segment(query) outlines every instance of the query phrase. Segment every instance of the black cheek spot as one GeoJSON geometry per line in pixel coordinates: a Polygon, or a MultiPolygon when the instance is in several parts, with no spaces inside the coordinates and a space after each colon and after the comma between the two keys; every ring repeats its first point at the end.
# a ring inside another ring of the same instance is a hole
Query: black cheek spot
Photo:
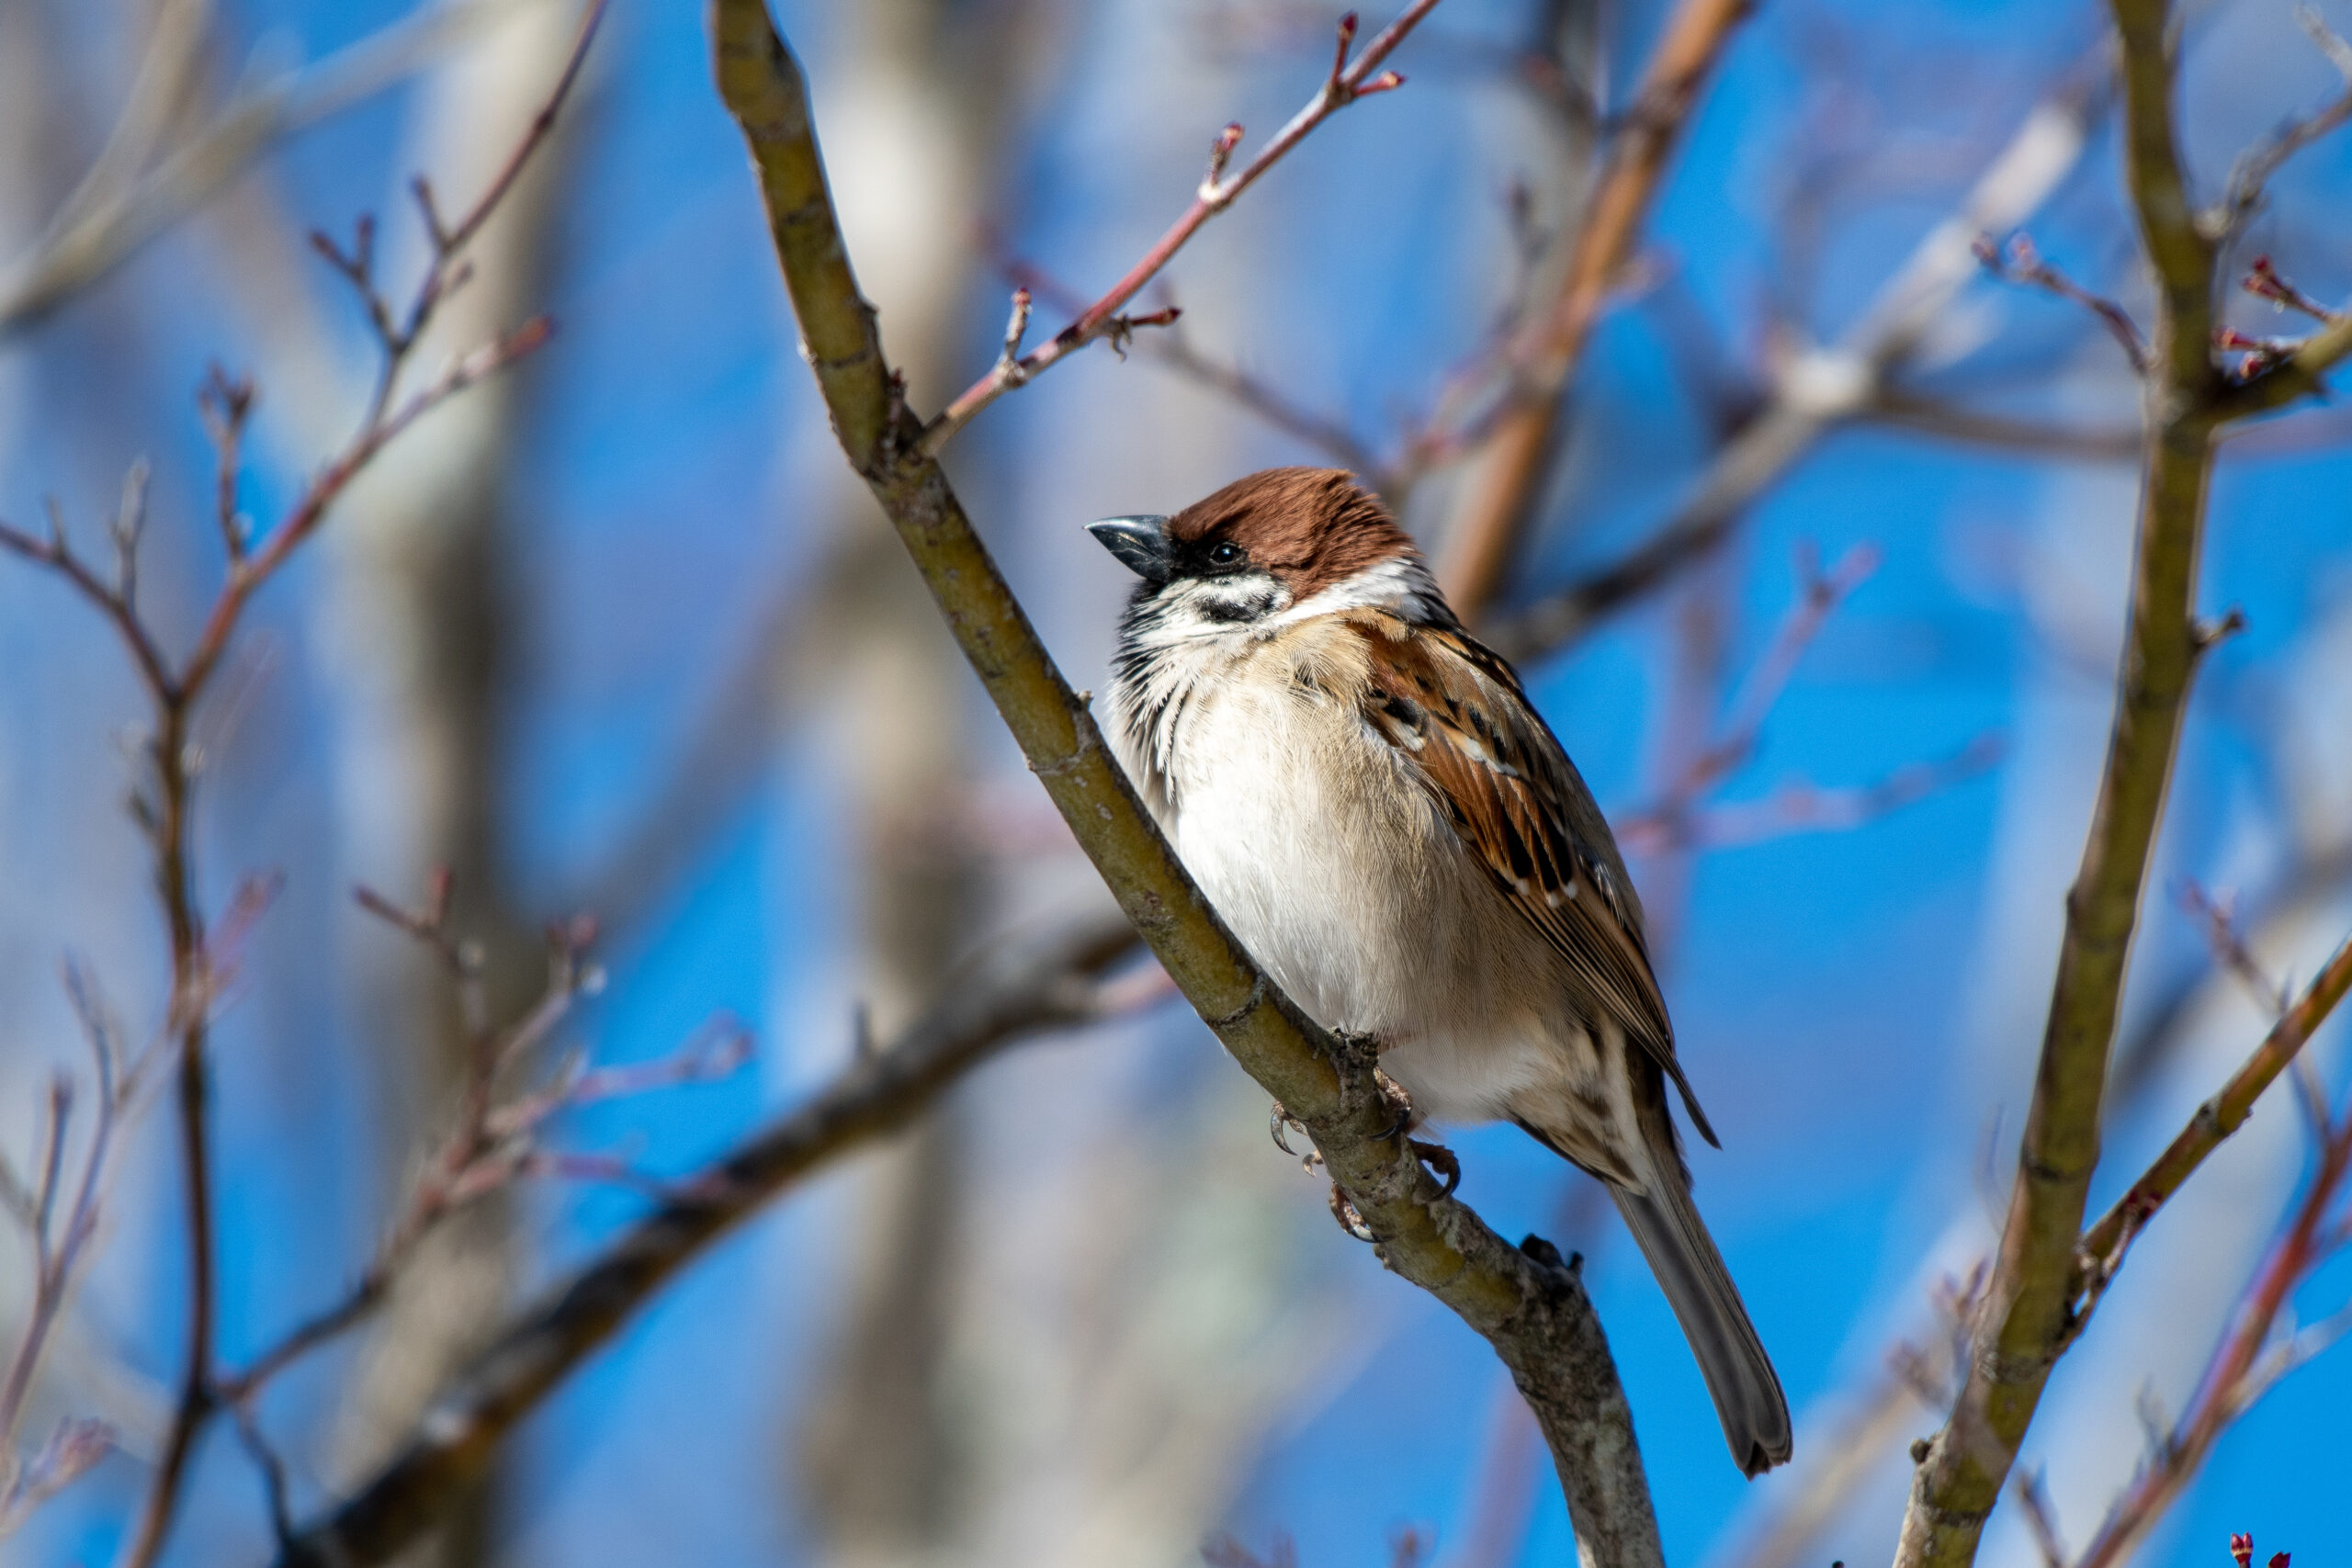
{"type": "Polygon", "coordinates": [[[1257,621],[1271,614],[1275,605],[1275,595],[1268,592],[1239,600],[1227,600],[1212,596],[1205,597],[1199,607],[1205,619],[1223,624],[1240,624],[1257,621]]]}

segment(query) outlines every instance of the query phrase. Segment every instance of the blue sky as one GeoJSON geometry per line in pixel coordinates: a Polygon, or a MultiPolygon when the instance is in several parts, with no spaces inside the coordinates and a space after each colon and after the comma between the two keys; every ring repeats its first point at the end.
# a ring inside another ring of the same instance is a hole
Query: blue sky
{"type": "MultiPolygon", "coordinates": [[[[1528,672],[1532,689],[1607,807],[1636,809],[1655,793],[1678,614],[1703,599],[1724,624],[1735,680],[1770,638],[1797,589],[1796,552],[1875,545],[1884,558],[1803,660],[1754,757],[1716,797],[1750,801],[1803,780],[1826,789],[2004,737],[2000,768],[1849,831],[1779,837],[1701,856],[1664,961],[1690,1076],[1725,1135],[1694,1156],[1699,1196],[1801,1414],[1801,1450],[1824,1431],[1824,1402],[1916,1327],[1927,1258],[1978,1207],[1987,1140],[2006,1168],[2022,1109],[2059,903],[2088,807],[2127,550],[2130,471],[1938,444],[1882,427],[1825,440],[1749,513],[1705,571],[1528,672]]],[[[845,482],[800,359],[735,131],[710,90],[699,7],[617,0],[581,106],[551,240],[552,347],[523,371],[527,414],[498,484],[528,591],[502,808],[514,886],[549,906],[573,896],[650,795],[769,607],[816,574],[845,482]]],[[[1832,0],[1765,7],[1732,46],[1650,225],[1647,254],[1663,280],[1598,330],[1573,393],[1571,447],[1517,584],[1531,592],[1613,556],[1665,515],[1713,442],[1677,333],[1702,344],[1714,374],[1753,380],[1790,251],[1791,197],[1808,156],[1839,152],[1846,181],[1797,289],[1800,331],[1844,325],[2097,29],[2087,6],[1832,0]]],[[[1026,1258],[1019,1216],[1049,1213],[1087,1169],[1073,1150],[1114,1147],[1182,1190],[1154,1190],[1170,1248],[1195,1213],[1226,1213],[1202,1151],[1262,1163],[1232,1179],[1285,1289],[1346,1351],[1247,1427],[1207,1526],[1259,1545],[1282,1533],[1311,1568],[1383,1561],[1394,1529],[1433,1530],[1444,1562],[1466,1540],[1504,1375],[1482,1346],[1434,1303],[1380,1274],[1323,1219],[1322,1192],[1263,1149],[1261,1109],[1195,1021],[1170,1008],[989,1068],[958,1096],[989,1196],[966,1217],[973,1254],[1026,1258]]],[[[1170,269],[1187,330],[1377,445],[1475,348],[1497,305],[1510,173],[1532,156],[1527,116],[1472,45],[1517,37],[1519,6],[1452,0],[1398,57],[1407,91],[1351,109],[1274,173],[1170,269]]],[[[210,798],[205,861],[215,897],[248,865],[290,872],[220,1049],[224,1348],[264,1343],[361,1258],[382,1202],[379,1134],[334,955],[349,951],[343,874],[372,874],[334,777],[350,653],[337,648],[333,558],[318,552],[274,587],[254,638],[273,649],[269,674],[210,798]]],[[[819,1382],[855,1221],[855,1173],[829,1175],[720,1247],[524,1429],[508,1528],[514,1559],[585,1563],[818,1561],[780,1437],[819,1382]]],[[[763,1039],[759,1064],[727,1083],[599,1108],[566,1122],[575,1145],[684,1170],[787,1103],[844,1057],[859,896],[838,721],[788,727],[767,748],[759,781],[618,938],[581,1036],[617,1058],[650,1056],[728,1011],[763,1039]]],[[[2189,876],[2254,898],[2292,863],[2290,818],[2343,801],[2347,574],[2344,446],[2230,459],[2215,483],[2201,604],[2244,608],[2250,629],[2216,654],[2185,744],[2133,976],[2134,1006],[2202,973],[2209,959],[2169,891],[2189,876]]],[[[1321,69],[1312,26],[1287,10],[1065,0],[978,201],[1012,249],[1087,288],[1114,276],[1183,199],[1207,137],[1226,118],[1275,125],[1321,69]]],[[[0,570],[0,1010],[13,1100],[62,1014],[45,991],[56,953],[88,951],[151,1002],[152,948],[109,733],[136,710],[107,639],[64,597],[20,570],[0,570]]],[[[197,222],[167,237],[0,355],[0,514],[20,522],[46,492],[98,506],[123,462],[152,452],[163,509],[150,571],[162,615],[186,617],[213,567],[198,529],[207,457],[185,398],[205,362],[251,353],[250,310],[216,309],[224,251],[197,222]]],[[[989,411],[949,464],[1075,683],[1098,686],[1120,588],[1077,525],[1118,511],[1172,509],[1224,477],[1313,455],[1137,356],[1097,349],[989,411]]],[[[1630,1394],[1671,1561],[1726,1551],[1783,1480],[1747,1484],[1728,1463],[1693,1366],[1660,1296],[1617,1230],[1575,1201],[1579,1179],[1512,1131],[1458,1137],[1465,1197],[1506,1234],[1576,1227],[1630,1394]]],[[[2175,1387],[2201,1362],[2213,1317],[2284,1206],[2301,1156],[2285,1112],[2253,1126],[2243,1207],[2179,1221],[2184,1256],[2127,1277],[2113,1305],[2118,1343],[2181,1292],[2172,1362],[2118,1352],[2053,1390],[2048,1466],[2071,1543],[2136,1450],[2140,1382],[2175,1387]]],[[[2341,1351],[2300,1371],[2256,1407],[2143,1562],[2208,1565],[2245,1529],[2308,1562],[2349,1547],[2341,1351]]],[[[2083,424],[2130,420],[2113,347],[2076,318],[1985,281],[1963,297],[1984,345],[1922,384],[1977,405],[2083,424]]],[[[2319,97],[2325,67],[2256,0],[2215,8],[2194,30],[2185,102],[2198,170],[2319,97]]],[[[300,231],[383,206],[389,224],[420,90],[398,90],[303,133],[261,177],[296,255],[300,231]]],[[[144,1373],[169,1374],[176,1290],[161,1164],[141,1160],[93,1285],[94,1337],[144,1373]]],[[[2110,124],[2032,229],[2043,250],[2142,304],[2118,196],[2110,124]]],[[[2257,233],[2323,299],[2352,289],[2337,215],[2352,166],[2327,142],[2301,161],[2257,233]]],[[[2252,1043],[2259,1020],[2218,1004],[2169,1078],[2115,1126],[2095,1203],[2252,1043]]],[[[226,59],[313,58],[385,25],[398,5],[225,6],[226,59]]],[[[138,1467],[118,1461],[59,1504],[10,1562],[96,1560],[137,1495],[138,1467]]],[[[266,1542],[244,1461],[212,1442],[178,1561],[258,1553],[266,1542]]],[[[634,1211],[610,1192],[542,1190],[528,1279],[551,1278],[634,1211]]],[[[786,5],[817,89],[821,129],[868,121],[854,101],[851,13],[786,5]]],[[[1900,1456],[1807,1560],[1871,1562],[1887,1549],[1900,1456]]],[[[60,73],[95,103],[121,91],[113,23],[56,28],[60,73]]],[[[968,686],[961,701],[972,777],[1033,816],[1030,787],[968,686]]],[[[948,335],[973,376],[1002,323],[1001,286],[974,265],[948,335]]],[[[315,1445],[333,1422],[334,1355],[273,1396],[267,1414],[315,1445]]],[[[2277,935],[2276,961],[2304,975],[2341,930],[2342,887],[2277,935]]],[[[1063,850],[1007,868],[1007,912],[1082,884],[1063,850]]],[[[1565,1516],[1544,1478],[1516,1558],[1566,1560],[1565,1516]]],[[[1624,7],[1609,51],[1621,96],[1657,7],[1624,7]]],[[[266,455],[248,479],[266,515],[305,469],[266,455]]],[[[2298,1301],[2307,1321],[2342,1302],[2341,1266],[2298,1301]]],[[[976,1267],[974,1302],[1030,1299],[976,1267]]],[[[329,1467],[298,1469],[298,1504],[316,1505],[329,1467]]]]}

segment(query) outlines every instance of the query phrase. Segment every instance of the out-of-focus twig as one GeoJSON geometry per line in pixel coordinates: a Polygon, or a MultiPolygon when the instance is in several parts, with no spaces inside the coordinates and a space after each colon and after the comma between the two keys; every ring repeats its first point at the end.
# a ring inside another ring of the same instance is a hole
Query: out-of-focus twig
{"type": "Polygon", "coordinates": [[[2118,301],[2084,288],[2041,256],[2029,235],[2019,232],[2011,236],[2006,246],[1996,244],[1990,236],[1980,237],[1974,253],[1986,272],[2010,282],[2039,288],[2090,311],[2119,344],[2134,372],[2143,377],[2148,372],[2148,350],[2128,311],[2118,301]]]}
{"type": "Polygon", "coordinates": [[[573,1106],[726,1076],[747,1059],[750,1038],[738,1028],[717,1028],[671,1055],[631,1067],[588,1068],[575,1057],[560,1063],[535,1088],[509,1089],[507,1084],[535,1058],[579,998],[602,988],[603,972],[584,957],[596,926],[582,917],[557,923],[548,929],[548,976],[540,1000],[503,1029],[492,1026],[480,945],[458,939],[447,927],[448,880],[445,874],[424,911],[405,910],[363,887],[358,902],[433,951],[458,988],[468,1064],[458,1119],[416,1180],[401,1213],[367,1267],[341,1300],[288,1331],[237,1371],[215,1379],[215,1401],[240,1408],[284,1369],[362,1320],[383,1302],[405,1264],[434,1228],[457,1212],[526,1176],[587,1174],[645,1184],[623,1167],[599,1167],[545,1148],[540,1134],[550,1118],[573,1106]]]}
{"type": "Polygon", "coordinates": [[[2201,217],[2201,227],[2222,242],[2238,234],[2263,203],[2268,182],[2291,157],[2352,119],[2352,45],[2332,30],[2313,6],[2301,3],[2295,8],[2296,19],[2346,82],[2346,90],[2314,112],[2290,120],[2267,139],[2245,152],[2234,164],[2220,203],[2201,217]]]}
{"type": "Polygon", "coordinates": [[[444,223],[421,179],[416,192],[432,249],[416,293],[405,312],[397,314],[377,288],[372,269],[372,225],[363,220],[352,251],[319,244],[355,286],[379,339],[383,363],[376,394],[350,441],[303,490],[270,533],[256,540],[234,505],[240,446],[253,393],[244,383],[216,374],[203,399],[220,467],[216,501],[228,560],[225,575],[189,653],[175,664],[140,615],[131,557],[137,530],[117,528],[118,570],[110,581],[80,560],[55,514],[46,539],[0,523],[0,548],[51,569],[114,622],[148,688],[153,726],[145,749],[152,775],[135,805],[152,844],[173,964],[172,1013],[178,1029],[178,1102],[189,1273],[187,1353],[179,1396],[148,1496],[122,1558],[125,1568],[150,1568],[174,1519],[194,1440],[217,1407],[213,1393],[214,1253],[207,1051],[208,942],[191,859],[196,783],[205,761],[190,728],[253,597],[322,525],[356,479],[391,442],[439,405],[539,345],[548,327],[537,320],[461,357],[404,399],[397,397],[402,372],[434,312],[466,278],[465,247],[505,195],[561,107],[603,15],[605,0],[594,0],[556,83],[508,162],[481,197],[454,223],[444,223]]]}
{"type": "MultiPolygon", "coordinates": [[[[1274,428],[1324,453],[1385,491],[1391,481],[1386,464],[1335,419],[1303,407],[1275,387],[1244,370],[1208,356],[1193,347],[1180,326],[1172,321],[1166,330],[1133,340],[1132,351],[1229,400],[1274,428]]],[[[1076,316],[1085,304],[1076,291],[1027,261],[1005,255],[1001,268],[1022,288],[1057,310],[1076,316]]]]}
{"type": "Polygon", "coordinates": [[[1488,622],[1480,635],[1507,657],[1524,662],[1570,643],[1600,618],[1642,596],[1722,543],[1749,503],[1781,478],[1833,428],[1869,414],[1897,372],[1913,358],[1952,298],[1978,274],[1973,245],[1981,233],[2012,230],[2036,210],[2077,163],[2104,97],[2104,47],[2031,111],[1953,214],[1932,228],[1838,343],[1797,352],[1780,367],[1766,403],[1712,461],[1689,497],[1650,537],[1613,562],[1583,575],[1507,617],[1488,622]]]}
{"type": "Polygon", "coordinates": [[[1610,143],[1604,168],[1582,221],[1559,293],[1517,333],[1508,354],[1513,383],[1509,405],[1485,431],[1473,454],[1473,473],[1444,537],[1438,574],[1456,612],[1478,624],[1502,580],[1540,491],[1554,449],[1561,397],[1603,307],[1629,262],[1673,146],[1738,22],[1749,10],[1747,0],[1681,0],[1668,17],[1632,105],[1610,143]]]}
{"type": "Polygon", "coordinates": [[[1239,1063],[1311,1132],[1335,1184],[1390,1268],[1431,1292],[1487,1338],[1511,1371],[1544,1430],[1584,1551],[1623,1568],[1652,1568],[1663,1557],[1629,1414],[1599,1322],[1576,1277],[1546,1243],[1512,1247],[1443,1189],[1417,1156],[1374,1075],[1371,1054],[1315,1027],[1255,965],[1201,895],[1108,751],[1087,707],[1063,679],[924,443],[922,425],[904,403],[842,244],[810,116],[806,80],[760,0],[713,0],[716,64],[720,96],[742,130],[760,178],[779,262],[843,454],[889,517],[997,709],[1076,838],[1175,984],[1239,1063]]]}
{"type": "MultiPolygon", "coordinates": [[[[77,1089],[62,1073],[53,1081],[45,1107],[40,1152],[29,1181],[0,1156],[0,1207],[24,1232],[32,1254],[32,1298],[25,1325],[0,1377],[0,1537],[5,1537],[47,1497],[69,1484],[113,1448],[112,1434],[103,1422],[68,1417],[29,1459],[18,1455],[17,1441],[40,1367],[98,1232],[105,1196],[118,1163],[120,1132],[187,1034],[178,1019],[168,1019],[143,1045],[133,1046],[94,976],[77,964],[67,964],[63,979],[92,1059],[90,1129],[70,1161],[77,1089]]],[[[206,968],[210,987],[181,1003],[214,1010],[240,969],[245,939],[275,894],[277,880],[262,877],[243,886],[212,932],[206,968]]]]}
{"type": "Polygon", "coordinates": [[[697,1175],[671,1184],[662,1203],[603,1253],[510,1322],[432,1404],[393,1459],[345,1500],[299,1529],[279,1558],[280,1568],[379,1563],[393,1558],[486,1468],[500,1438],[678,1271],[729,1230],[810,1173],[909,1124],[967,1073],[1022,1039],[1098,1018],[1105,1003],[1099,976],[1136,948],[1133,931],[1124,920],[1104,917],[1080,920],[1029,946],[998,954],[978,974],[955,977],[937,1004],[892,1044],[859,1055],[826,1089],[697,1175]]]}
{"type": "MultiPolygon", "coordinates": [[[[1339,24],[1335,57],[1321,89],[1259,152],[1237,170],[1228,167],[1244,134],[1239,123],[1228,124],[1212,144],[1207,171],[1192,203],[1122,278],[1046,344],[1021,355],[1017,334],[990,372],[956,397],[924,426],[919,443],[925,455],[934,455],[984,407],[1067,356],[1102,338],[1122,345],[1136,326],[1167,324],[1176,318],[1172,309],[1144,318],[1124,314],[1126,306],[1205,223],[1219,213],[1328,118],[1358,99],[1403,85],[1400,74],[1379,67],[1439,1],[1411,0],[1398,17],[1350,59],[1358,27],[1356,12],[1345,12],[1339,24]]],[[[857,451],[870,446],[876,431],[842,431],[843,446],[857,451]]]]}
{"type": "MultiPolygon", "coordinates": [[[[0,268],[0,340],[38,321],[135,254],[143,244],[225,186],[277,141],[397,85],[454,49],[514,4],[515,0],[456,0],[425,7],[331,56],[243,89],[159,163],[119,157],[101,160],[27,252],[0,268]]],[[[158,71],[142,69],[125,118],[149,115],[158,71]]],[[[157,42],[193,51],[203,39],[191,35],[157,42]]]]}

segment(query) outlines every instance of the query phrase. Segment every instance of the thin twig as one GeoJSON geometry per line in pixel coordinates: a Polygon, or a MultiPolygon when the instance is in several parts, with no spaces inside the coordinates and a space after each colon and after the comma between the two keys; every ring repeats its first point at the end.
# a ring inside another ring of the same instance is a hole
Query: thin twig
{"type": "Polygon", "coordinates": [[[2220,203],[2201,218],[2201,226],[2216,239],[2225,241],[2239,234],[2262,204],[2268,182],[2290,159],[2352,118],[2352,46],[2328,28],[2317,10],[2306,3],[2294,7],[2297,21],[2346,81],[2346,89],[2316,112],[2289,121],[2273,135],[2244,152],[2234,164],[2220,203]]]}
{"type": "MultiPolygon", "coordinates": [[[[1210,358],[1193,346],[1185,332],[1171,323],[1170,329],[1133,342],[1136,353],[1226,397],[1272,426],[1325,453],[1385,492],[1396,481],[1396,466],[1385,463],[1334,418],[1302,408],[1274,386],[1231,365],[1210,358]]],[[[1077,293],[1025,260],[1005,258],[1003,269],[1038,299],[1074,315],[1084,307],[1077,293]]]]}
{"type": "Polygon", "coordinates": [[[1976,257],[1986,272],[2006,281],[2040,288],[2092,312],[2122,349],[2135,374],[2144,376],[2149,368],[2147,347],[2128,311],[2119,302],[2084,288],[2041,257],[2030,236],[2020,231],[2011,236],[2005,248],[1987,236],[1979,237],[1975,249],[1976,257]]]}
{"type": "Polygon", "coordinates": [[[1136,326],[1154,324],[1153,318],[1123,316],[1124,309],[1210,219],[1221,212],[1327,118],[1356,100],[1403,85],[1402,76],[1378,68],[1439,1],[1411,0],[1403,12],[1350,61],[1357,24],[1355,12],[1348,12],[1339,23],[1335,61],[1317,95],[1238,170],[1228,172],[1228,164],[1244,133],[1239,124],[1229,124],[1213,142],[1206,174],[1191,204],[1122,278],[1046,344],[1010,363],[1001,362],[951,402],[922,429],[918,446],[924,456],[935,455],[970,420],[996,399],[1100,338],[1121,344],[1136,326]]]}
{"type": "Polygon", "coordinates": [[[1950,302],[1979,271],[1971,247],[1987,231],[2006,231],[2027,220],[2075,165],[2104,103],[2109,51],[2102,45],[2068,71],[2057,89],[2034,107],[1973,185],[1958,209],[1929,231],[1838,343],[1792,355],[1777,376],[1769,400],[1717,456],[1666,524],[1619,559],[1580,576],[1510,616],[1489,621],[1480,635],[1499,651],[1521,664],[1562,647],[1709,555],[1727,538],[1746,508],[1842,423],[1870,415],[1896,373],[1912,359],[1950,302]]]}
{"type": "MultiPolygon", "coordinates": [[[[2256,1100],[2292,1060],[2352,987],[2352,938],[2347,938],[2294,1003],[2285,1010],[2257,1047],[2218,1092],[2203,1103],[2159,1156],[2102,1217],[2084,1233],[2075,1250],[2076,1290],[2095,1299],[2112,1280],[2134,1238],[2204,1160],[2244,1124],[2256,1100]]],[[[2087,1316],[2090,1303],[2078,1314],[2087,1316]]]]}
{"type": "Polygon", "coordinates": [[[2114,1505],[2075,1568],[2116,1568],[2125,1561],[2198,1473],[2219,1437],[2299,1359],[2292,1339],[2264,1361],[2292,1292],[2330,1255],[2331,1211],[2352,1169],[2352,1108],[2346,1108],[2322,1143],[2319,1165],[2278,1239],[2256,1272],[2186,1411],[2156,1444],[2132,1482],[2114,1505]]]}
{"type": "Polygon", "coordinates": [[[1737,23],[1750,10],[1749,0],[1681,0],[1667,20],[1638,91],[1609,146],[1607,160],[1577,231],[1558,296],[1534,313],[1510,343],[1512,386],[1509,406],[1487,430],[1476,453],[1476,468],[1446,533],[1438,573],[1456,611],[1474,624],[1484,617],[1523,534],[1554,450],[1560,399],[1591,332],[1634,250],[1676,141],[1737,23]]]}
{"type": "Polygon", "coordinates": [[[664,1283],[738,1224],[816,1171],[910,1124],[964,1076],[1016,1043],[1099,1016],[1101,975],[1136,950],[1134,933],[1121,919],[1083,919],[1025,948],[994,955],[978,974],[954,977],[928,1013],[886,1047],[854,1056],[830,1085],[693,1178],[676,1183],[657,1210],[506,1325],[471,1363],[452,1378],[390,1462],[344,1501],[298,1530],[278,1568],[380,1563],[393,1558],[489,1464],[499,1439],[621,1327],[664,1283]]]}

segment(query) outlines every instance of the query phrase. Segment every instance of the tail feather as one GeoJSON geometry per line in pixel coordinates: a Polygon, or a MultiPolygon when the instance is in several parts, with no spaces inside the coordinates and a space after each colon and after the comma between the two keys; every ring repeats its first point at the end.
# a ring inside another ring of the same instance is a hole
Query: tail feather
{"type": "Polygon", "coordinates": [[[1697,1360],[1736,1461],[1751,1478],[1790,1459],[1792,1439],[1789,1411],[1778,1377],[1677,1168],[1655,1172],[1647,1193],[1605,1183],[1670,1304],[1697,1360]]]}

